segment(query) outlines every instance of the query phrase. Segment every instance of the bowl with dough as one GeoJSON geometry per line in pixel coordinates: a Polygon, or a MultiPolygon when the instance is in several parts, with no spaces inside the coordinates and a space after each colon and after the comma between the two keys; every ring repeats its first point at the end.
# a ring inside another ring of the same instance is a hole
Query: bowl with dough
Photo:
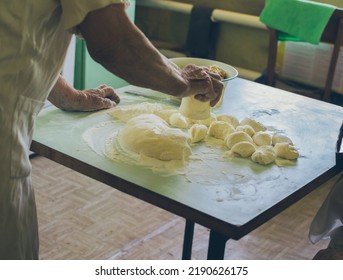
{"type": "MultiPolygon", "coordinates": [[[[176,67],[181,68],[181,69],[190,64],[193,64],[199,66],[205,66],[209,68],[214,72],[218,73],[222,78],[222,82],[224,85],[223,93],[225,90],[229,81],[237,77],[238,75],[238,71],[233,67],[225,63],[219,61],[207,59],[200,58],[186,57],[179,57],[177,58],[171,58],[169,59],[172,64],[176,65],[176,67]]],[[[217,107],[221,106],[222,101],[222,97],[221,99],[216,106],[217,107]]]]}
{"type": "Polygon", "coordinates": [[[224,84],[225,87],[230,79],[231,80],[237,77],[238,75],[238,71],[233,67],[225,63],[213,60],[207,59],[198,58],[186,57],[180,57],[178,58],[170,58],[169,60],[179,68],[183,68],[189,64],[193,64],[199,66],[205,66],[210,68],[210,70],[219,74],[222,76],[222,80],[221,80],[224,84]]]}

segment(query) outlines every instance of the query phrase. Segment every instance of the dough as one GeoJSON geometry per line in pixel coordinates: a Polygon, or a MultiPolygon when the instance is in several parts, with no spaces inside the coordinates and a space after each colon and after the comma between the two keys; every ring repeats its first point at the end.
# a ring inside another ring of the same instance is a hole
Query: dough
{"type": "Polygon", "coordinates": [[[272,136],[267,132],[263,131],[259,131],[254,134],[252,138],[253,138],[255,144],[259,146],[267,146],[272,145],[272,136]]]}
{"type": "Polygon", "coordinates": [[[275,144],[280,143],[288,143],[292,145],[293,145],[293,143],[291,139],[285,135],[277,133],[272,136],[272,143],[275,147],[275,144]]]}
{"type": "Polygon", "coordinates": [[[190,124],[187,118],[178,112],[177,112],[170,115],[169,120],[169,124],[174,127],[181,128],[186,129],[184,128],[188,128],[190,124]]]}
{"type": "Polygon", "coordinates": [[[252,154],[251,159],[255,162],[262,165],[266,165],[270,164],[274,162],[276,157],[275,152],[272,146],[261,146],[252,154]]]}
{"type": "Polygon", "coordinates": [[[167,122],[169,122],[171,115],[176,114],[174,113],[178,113],[178,110],[176,109],[163,109],[165,110],[157,111],[156,111],[152,113],[158,116],[167,122]]]}
{"type": "Polygon", "coordinates": [[[210,101],[204,102],[198,100],[193,97],[195,96],[190,96],[182,98],[181,104],[179,108],[179,112],[186,117],[192,119],[197,120],[201,120],[208,119],[210,116],[211,110],[210,101]]]}
{"type": "Polygon", "coordinates": [[[235,128],[239,125],[239,121],[236,117],[229,115],[225,114],[221,114],[217,116],[217,120],[224,121],[230,124],[235,128]]]}
{"type": "Polygon", "coordinates": [[[249,136],[253,136],[255,133],[254,129],[249,125],[239,125],[236,127],[236,131],[241,131],[246,132],[249,136]]]}
{"type": "Polygon", "coordinates": [[[215,114],[213,113],[211,113],[209,118],[202,120],[198,120],[194,122],[198,124],[203,124],[207,126],[210,126],[212,122],[217,120],[217,118],[215,114]]]}
{"type": "Polygon", "coordinates": [[[230,149],[237,143],[245,141],[248,142],[253,143],[253,139],[246,133],[242,131],[237,131],[230,134],[228,134],[224,140],[225,143],[228,148],[230,149]]]}
{"type": "Polygon", "coordinates": [[[220,139],[224,139],[226,135],[234,132],[235,131],[234,127],[230,124],[226,122],[222,121],[213,121],[210,126],[208,132],[209,135],[215,138],[220,139]]]}
{"type": "Polygon", "coordinates": [[[253,128],[255,132],[264,131],[266,131],[267,130],[265,126],[259,122],[250,118],[244,118],[240,123],[240,125],[249,125],[253,128]]]}
{"type": "Polygon", "coordinates": [[[275,152],[276,156],[282,158],[286,159],[291,160],[297,159],[299,156],[299,154],[296,148],[292,145],[288,143],[277,143],[274,147],[275,152]]]}
{"type": "Polygon", "coordinates": [[[231,149],[232,152],[239,155],[244,158],[249,157],[255,152],[255,148],[253,144],[252,143],[247,141],[242,141],[244,142],[239,142],[233,145],[233,146],[231,149]]]}
{"type": "Polygon", "coordinates": [[[167,125],[169,124],[159,117],[153,114],[143,114],[130,119],[119,133],[118,136],[120,145],[127,150],[138,154],[164,161],[177,160],[185,160],[193,153],[189,145],[190,137],[188,134],[177,128],[172,128],[167,125]]]}
{"type": "Polygon", "coordinates": [[[157,114],[161,117],[166,121],[168,121],[170,115],[178,110],[171,106],[167,106],[159,103],[155,103],[143,102],[142,103],[131,105],[123,105],[115,107],[108,112],[108,113],[111,117],[116,118],[124,122],[126,122],[130,119],[136,116],[138,116],[142,114],[157,114]]]}
{"type": "Polygon", "coordinates": [[[202,124],[194,124],[188,131],[191,137],[191,143],[196,143],[202,141],[207,136],[208,128],[208,127],[202,124]]]}

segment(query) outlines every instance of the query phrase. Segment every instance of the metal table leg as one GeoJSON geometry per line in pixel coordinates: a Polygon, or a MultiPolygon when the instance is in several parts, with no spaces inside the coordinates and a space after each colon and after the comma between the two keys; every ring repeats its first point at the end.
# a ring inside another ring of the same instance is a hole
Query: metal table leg
{"type": "Polygon", "coordinates": [[[193,240],[194,232],[194,226],[195,226],[194,222],[190,221],[191,220],[186,220],[185,226],[184,239],[183,247],[182,258],[184,260],[189,260],[191,259],[192,251],[193,240]]]}
{"type": "Polygon", "coordinates": [[[222,260],[224,259],[226,243],[229,238],[226,236],[220,234],[212,230],[211,229],[210,234],[208,249],[208,253],[207,258],[209,260],[222,260]]]}

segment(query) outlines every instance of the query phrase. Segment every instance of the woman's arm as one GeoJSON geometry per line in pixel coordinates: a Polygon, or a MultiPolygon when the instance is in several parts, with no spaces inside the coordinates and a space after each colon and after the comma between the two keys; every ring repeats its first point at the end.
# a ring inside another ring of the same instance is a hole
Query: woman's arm
{"type": "Polygon", "coordinates": [[[119,104],[120,98],[116,94],[112,88],[105,85],[102,85],[95,89],[79,90],[74,88],[60,75],[55,85],[48,96],[48,100],[54,105],[59,108],[63,110],[70,111],[93,111],[97,110],[110,108],[115,107],[118,102],[119,104]]]}
{"type": "Polygon", "coordinates": [[[212,100],[211,104],[212,106],[219,100],[223,87],[220,81],[219,75],[214,75],[206,68],[193,65],[184,70],[180,70],[172,66],[166,58],[158,51],[138,28],[131,22],[126,13],[124,4],[114,4],[89,13],[84,20],[78,27],[86,42],[88,50],[92,58],[114,74],[126,80],[131,84],[160,91],[167,94],[181,97],[191,95],[196,95],[198,99],[205,101],[212,100]]]}

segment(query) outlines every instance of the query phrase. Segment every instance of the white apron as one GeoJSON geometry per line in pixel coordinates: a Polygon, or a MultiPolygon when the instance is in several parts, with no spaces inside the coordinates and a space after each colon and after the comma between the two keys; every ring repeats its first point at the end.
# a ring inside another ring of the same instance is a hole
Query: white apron
{"type": "Polygon", "coordinates": [[[72,33],[71,29],[83,20],[85,16],[89,11],[106,6],[110,3],[118,3],[122,0],[0,0],[0,259],[37,259],[39,250],[37,219],[35,201],[30,177],[31,167],[28,157],[29,148],[31,143],[35,117],[42,107],[60,72],[72,33]]]}

